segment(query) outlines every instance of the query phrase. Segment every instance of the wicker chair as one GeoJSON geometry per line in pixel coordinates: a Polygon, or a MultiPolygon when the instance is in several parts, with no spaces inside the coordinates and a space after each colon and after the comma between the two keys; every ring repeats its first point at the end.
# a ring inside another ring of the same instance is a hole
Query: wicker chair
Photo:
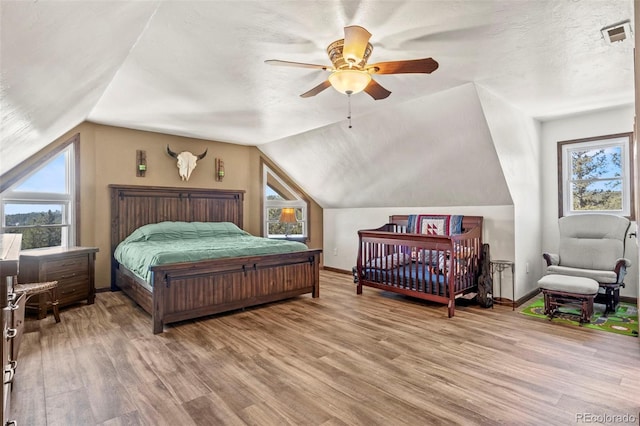
{"type": "Polygon", "coordinates": [[[19,296],[25,293],[25,302],[31,297],[38,294],[46,293],[49,298],[49,303],[52,307],[52,309],[56,323],[60,323],[60,318],[58,306],[59,301],[58,298],[58,281],[49,281],[49,282],[17,284],[14,285],[13,290],[19,296]]]}

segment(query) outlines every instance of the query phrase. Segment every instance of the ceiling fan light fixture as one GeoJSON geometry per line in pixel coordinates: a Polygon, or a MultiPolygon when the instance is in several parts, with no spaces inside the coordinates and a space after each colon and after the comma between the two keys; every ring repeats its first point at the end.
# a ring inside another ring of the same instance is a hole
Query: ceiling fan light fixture
{"type": "Polygon", "coordinates": [[[371,80],[371,76],[368,72],[354,69],[335,70],[329,77],[329,81],[334,89],[344,94],[355,94],[364,90],[371,80]]]}
{"type": "Polygon", "coordinates": [[[279,60],[266,60],[265,63],[272,65],[292,66],[305,68],[320,69],[330,72],[329,78],[299,96],[303,98],[313,97],[330,87],[341,93],[349,95],[364,91],[375,100],[385,99],[392,93],[380,85],[376,80],[372,78],[372,74],[380,75],[385,74],[407,74],[420,73],[429,74],[438,69],[439,63],[432,58],[427,58],[380,62],[366,65],[374,47],[368,41],[371,35],[365,28],[356,25],[344,27],[344,38],[336,40],[329,45],[326,50],[333,67],[321,65],[279,60]]]}

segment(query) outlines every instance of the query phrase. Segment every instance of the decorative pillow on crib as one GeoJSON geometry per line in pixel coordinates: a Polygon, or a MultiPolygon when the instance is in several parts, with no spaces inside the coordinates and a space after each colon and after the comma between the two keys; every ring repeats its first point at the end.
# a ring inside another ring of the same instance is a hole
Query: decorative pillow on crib
{"type": "Polygon", "coordinates": [[[395,253],[389,255],[372,259],[366,263],[365,267],[377,269],[388,270],[395,268],[399,266],[407,264],[411,262],[411,256],[407,254],[403,253],[395,253]]]}
{"type": "Polygon", "coordinates": [[[449,216],[444,216],[440,217],[434,216],[420,216],[419,228],[420,234],[429,235],[449,235],[449,216]]]}
{"type": "MultiPolygon", "coordinates": [[[[468,261],[470,254],[465,257],[455,257],[454,262],[455,274],[457,275],[465,273],[467,269],[468,261]]],[[[445,262],[448,262],[449,258],[448,252],[446,256],[442,252],[436,265],[432,265],[432,272],[438,274],[444,274],[445,268],[445,262]]]]}
{"type": "Polygon", "coordinates": [[[408,219],[407,232],[428,235],[449,235],[460,234],[462,231],[462,215],[435,215],[422,214],[418,215],[409,215],[408,219]]]}
{"type": "Polygon", "coordinates": [[[436,250],[417,249],[417,255],[415,259],[413,259],[419,263],[425,263],[429,265],[434,266],[438,265],[440,260],[440,256],[438,251],[436,250]]]}
{"type": "Polygon", "coordinates": [[[437,265],[438,269],[438,273],[443,273],[445,269],[445,262],[447,262],[449,258],[449,256],[448,251],[445,255],[445,252],[440,252],[438,257],[438,261],[437,265]]]}

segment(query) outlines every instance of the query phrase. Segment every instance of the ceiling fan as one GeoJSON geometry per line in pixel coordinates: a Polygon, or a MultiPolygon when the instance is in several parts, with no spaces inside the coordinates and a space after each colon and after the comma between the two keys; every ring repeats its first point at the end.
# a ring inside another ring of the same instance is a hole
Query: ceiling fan
{"type": "Polygon", "coordinates": [[[364,91],[376,100],[387,98],[392,93],[383,87],[372,78],[373,74],[430,73],[437,69],[439,65],[433,58],[383,62],[366,65],[374,47],[369,42],[371,35],[366,29],[360,26],[346,26],[344,30],[344,39],[340,39],[333,42],[327,47],[327,52],[333,66],[320,65],[278,60],[265,60],[266,64],[275,65],[320,69],[331,72],[328,79],[299,96],[306,98],[316,95],[331,86],[340,92],[349,95],[364,91]]]}

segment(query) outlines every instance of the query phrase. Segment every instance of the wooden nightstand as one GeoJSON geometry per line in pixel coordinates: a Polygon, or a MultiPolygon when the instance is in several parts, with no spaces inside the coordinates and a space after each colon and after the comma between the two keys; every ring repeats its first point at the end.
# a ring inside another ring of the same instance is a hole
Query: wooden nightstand
{"type": "MultiPolygon", "coordinates": [[[[59,306],[61,307],[86,300],[88,304],[93,304],[95,300],[95,256],[99,249],[92,247],[52,247],[39,249],[23,250],[20,254],[18,282],[23,283],[58,281],[59,306]]],[[[38,319],[42,319],[46,316],[47,308],[47,294],[40,294],[30,298],[27,304],[27,309],[36,310],[38,314],[38,319]]]]}

